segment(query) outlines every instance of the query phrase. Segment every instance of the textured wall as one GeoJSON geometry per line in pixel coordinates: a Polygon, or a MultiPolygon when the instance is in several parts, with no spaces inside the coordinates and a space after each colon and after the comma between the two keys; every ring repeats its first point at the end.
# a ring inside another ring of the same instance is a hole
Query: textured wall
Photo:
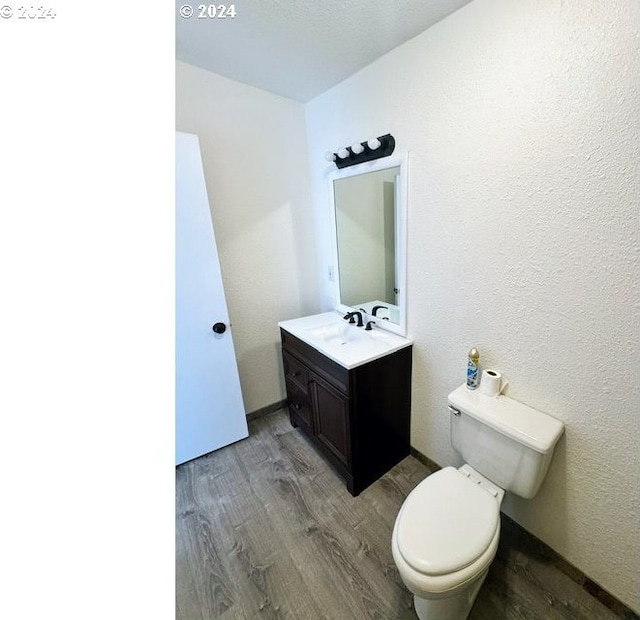
{"type": "MultiPolygon", "coordinates": [[[[507,394],[565,421],[566,430],[539,496],[530,501],[506,498],[503,510],[635,610],[640,610],[637,576],[640,572],[639,455],[639,281],[638,236],[640,193],[639,146],[640,93],[640,4],[635,0],[603,2],[593,0],[517,2],[510,0],[477,0],[311,102],[306,107],[312,179],[318,222],[327,231],[326,150],[391,131],[400,150],[409,152],[408,271],[408,324],[414,347],[412,445],[441,465],[461,463],[450,446],[446,394],[464,380],[466,353],[474,345],[481,351],[481,364],[501,370],[512,381],[507,394]]],[[[324,304],[331,305],[331,290],[325,274],[330,260],[326,252],[317,271],[325,284],[324,304]]]]}
{"type": "Polygon", "coordinates": [[[226,295],[231,321],[245,407],[248,413],[284,398],[278,321],[315,312],[318,306],[315,256],[306,152],[304,110],[302,104],[255,89],[181,62],[177,66],[176,103],[177,129],[199,135],[208,191],[226,295]]]}

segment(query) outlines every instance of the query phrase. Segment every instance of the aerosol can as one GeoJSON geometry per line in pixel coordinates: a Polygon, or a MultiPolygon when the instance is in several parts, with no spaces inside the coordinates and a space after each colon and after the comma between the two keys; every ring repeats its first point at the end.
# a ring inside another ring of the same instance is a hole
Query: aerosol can
{"type": "Polygon", "coordinates": [[[479,352],[475,347],[470,350],[468,355],[467,370],[466,387],[469,389],[474,390],[478,387],[480,374],[479,371],[479,352]]]}

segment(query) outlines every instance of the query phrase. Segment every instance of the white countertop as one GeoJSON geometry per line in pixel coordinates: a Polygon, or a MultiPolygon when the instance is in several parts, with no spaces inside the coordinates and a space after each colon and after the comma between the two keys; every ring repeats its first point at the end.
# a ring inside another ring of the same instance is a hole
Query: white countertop
{"type": "Polygon", "coordinates": [[[279,327],[303,341],[322,353],[335,362],[348,369],[354,368],[397,351],[412,344],[411,340],[379,328],[374,325],[369,332],[363,327],[358,327],[343,319],[343,314],[332,311],[319,314],[278,322],[279,327]]]}

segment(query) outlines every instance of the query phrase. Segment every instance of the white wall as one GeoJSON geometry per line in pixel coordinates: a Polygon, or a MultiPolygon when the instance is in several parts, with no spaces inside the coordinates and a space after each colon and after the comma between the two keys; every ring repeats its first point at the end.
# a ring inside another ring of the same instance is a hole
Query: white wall
{"type": "MultiPolygon", "coordinates": [[[[466,356],[472,345],[480,348],[482,365],[498,368],[511,379],[509,395],[565,421],[566,430],[539,496],[528,501],[510,497],[503,504],[504,511],[636,611],[640,610],[637,576],[640,572],[639,464],[640,421],[638,304],[639,296],[638,225],[640,197],[639,143],[640,95],[640,4],[635,0],[593,0],[518,2],[511,0],[477,0],[311,102],[306,107],[313,190],[319,220],[328,231],[326,176],[330,169],[322,153],[390,131],[400,150],[409,153],[408,272],[408,322],[414,345],[412,446],[442,465],[461,463],[450,446],[446,394],[464,381],[466,356]]],[[[331,289],[326,281],[329,241],[324,237],[318,274],[325,283],[324,304],[331,306],[331,289]]]]}
{"type": "Polygon", "coordinates": [[[176,129],[199,135],[208,191],[226,295],[231,321],[245,407],[248,413],[285,398],[282,370],[278,321],[316,312],[319,306],[315,261],[316,257],[308,169],[304,113],[302,104],[250,87],[178,61],[176,89],[176,129]]]}

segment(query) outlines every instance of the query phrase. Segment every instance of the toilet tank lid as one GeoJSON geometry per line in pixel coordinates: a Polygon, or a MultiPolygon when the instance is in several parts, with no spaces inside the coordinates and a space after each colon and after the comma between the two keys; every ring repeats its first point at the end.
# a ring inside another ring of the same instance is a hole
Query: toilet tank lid
{"type": "Polygon", "coordinates": [[[503,395],[494,397],[483,394],[478,390],[469,390],[464,384],[449,394],[448,400],[451,405],[500,433],[531,448],[540,453],[546,453],[553,450],[564,429],[563,423],[547,414],[503,395]]]}

